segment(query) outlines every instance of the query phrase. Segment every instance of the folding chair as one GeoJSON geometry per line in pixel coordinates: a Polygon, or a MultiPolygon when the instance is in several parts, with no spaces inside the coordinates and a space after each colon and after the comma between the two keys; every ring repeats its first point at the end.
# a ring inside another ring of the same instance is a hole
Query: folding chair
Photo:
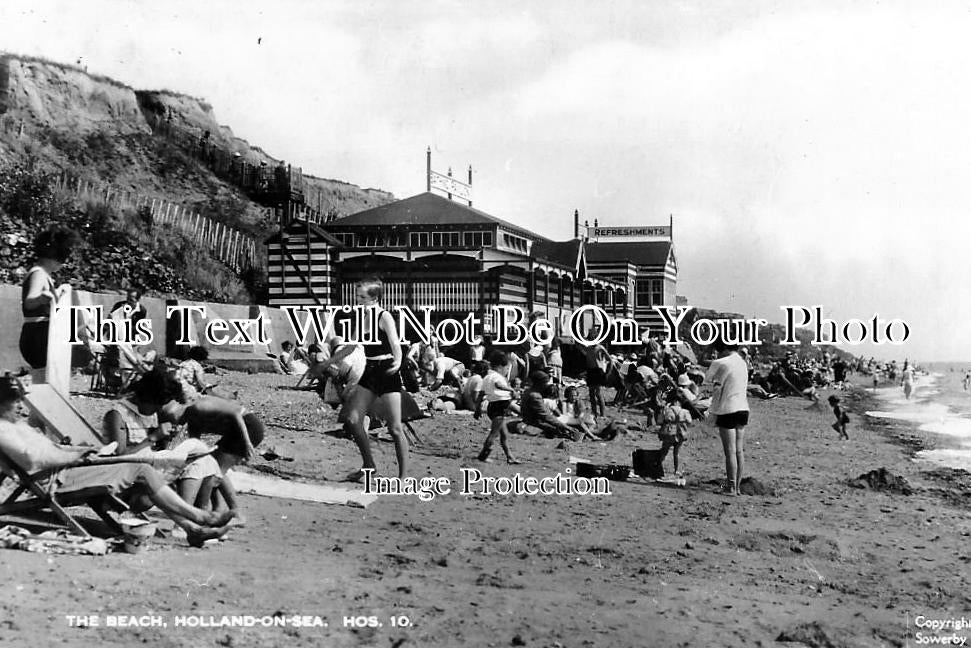
{"type": "Polygon", "coordinates": [[[48,436],[62,443],[69,441],[74,445],[89,445],[96,448],[102,447],[106,442],[102,437],[72,405],[65,397],[48,384],[33,384],[27,387],[21,383],[20,387],[24,401],[30,410],[33,419],[42,423],[48,436]]]}
{"type": "MultiPolygon", "coordinates": [[[[422,419],[427,417],[426,412],[419,407],[413,395],[405,391],[401,391],[401,417],[404,430],[411,443],[420,444],[421,440],[411,423],[413,421],[422,419]]],[[[386,426],[387,416],[383,403],[380,399],[376,399],[372,405],[369,414],[371,421],[371,430],[386,426]]]]}
{"type": "Polygon", "coordinates": [[[93,352],[92,370],[93,370],[89,387],[89,391],[94,392],[104,390],[104,380],[102,372],[104,352],[93,352]]]}
{"type": "Polygon", "coordinates": [[[16,481],[16,486],[13,491],[0,505],[0,516],[35,512],[46,509],[50,510],[68,527],[75,533],[87,538],[91,537],[87,530],[67,511],[65,507],[87,505],[103,520],[115,534],[122,534],[122,527],[109,513],[113,511],[122,512],[129,510],[127,504],[113,494],[107,486],[88,488],[63,494],[56,493],[56,482],[52,478],[48,484],[43,483],[63,468],[97,464],[96,460],[90,463],[74,463],[47,469],[29,474],[0,450],[0,484],[9,477],[16,481]]]}

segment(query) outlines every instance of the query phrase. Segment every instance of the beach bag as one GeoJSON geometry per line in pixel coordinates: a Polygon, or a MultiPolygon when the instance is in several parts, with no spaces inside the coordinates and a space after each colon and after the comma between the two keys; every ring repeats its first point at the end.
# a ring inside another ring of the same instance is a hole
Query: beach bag
{"type": "Polygon", "coordinates": [[[664,477],[664,471],[662,463],[662,455],[660,450],[652,450],[638,449],[633,451],[632,456],[633,469],[636,474],[642,477],[650,479],[660,479],[664,477]]]}

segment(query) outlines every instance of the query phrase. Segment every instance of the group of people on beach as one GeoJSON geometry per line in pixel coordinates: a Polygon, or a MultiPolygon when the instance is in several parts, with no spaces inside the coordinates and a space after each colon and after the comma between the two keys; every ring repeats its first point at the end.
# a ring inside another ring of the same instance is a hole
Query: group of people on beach
{"type": "MultiPolygon", "coordinates": [[[[362,480],[366,469],[377,469],[365,425],[375,401],[381,401],[383,416],[395,446],[399,477],[407,476],[410,445],[402,424],[403,373],[418,383],[422,382],[431,391],[446,389],[429,402],[434,411],[471,410],[475,419],[487,415],[491,425],[477,458],[487,461],[497,440],[508,462],[517,463],[508,442],[510,432],[531,429],[552,438],[605,440],[613,421],[600,428],[607,414],[602,391],[615,374],[623,376],[623,393],[640,396],[635,402],[658,426],[663,452],[673,451],[676,473],[680,473],[679,450],[686,439],[689,424],[710,412],[715,416],[726,457],[727,492],[737,493],[744,468],[744,434],[748,419],[748,368],[735,346],[718,344],[719,356],[706,375],[685,358],[650,339],[642,352],[620,362],[601,345],[589,346],[583,355],[587,364],[585,376],[592,411],[587,414],[576,383],[566,384],[559,345],[529,349],[523,354],[478,343],[470,349],[470,369],[432,344],[410,345],[401,342],[391,314],[380,307],[384,284],[377,278],[357,282],[356,305],[366,307],[367,318],[377,318],[378,343],[361,346],[338,338],[328,341],[319,364],[325,378],[316,385],[323,396],[336,384],[344,427],[358,445],[363,466],[346,477],[350,481],[362,480]],[[711,399],[700,398],[699,384],[706,381],[713,387],[711,399]]],[[[322,350],[320,345],[307,349],[314,358],[322,350]]]]}
{"type": "MultiPolygon", "coordinates": [[[[848,386],[847,371],[872,369],[825,352],[820,358],[798,358],[793,352],[773,362],[750,358],[746,349],[716,340],[715,357],[706,372],[688,357],[648,337],[639,351],[613,355],[602,344],[587,345],[581,354],[590,412],[581,397],[578,382],[563,375],[564,360],[559,341],[520,349],[494,347],[488,339],[475,342],[461,361],[435,343],[410,345],[400,339],[392,314],[381,307],[383,283],[375,277],[357,282],[354,296],[366,315],[361,325],[378,333],[376,343],[364,345],[334,337],[304,350],[285,342],[279,361],[281,372],[311,375],[316,368],[320,394],[342,408],[340,419],[361,453],[362,467],[346,477],[357,482],[376,467],[367,427],[378,410],[394,442],[399,478],[408,474],[410,445],[403,421],[402,402],[423,385],[437,395],[430,403],[431,411],[470,410],[476,420],[484,414],[491,423],[477,458],[487,462],[497,440],[509,463],[518,463],[509,446],[509,433],[531,429],[552,438],[607,440],[617,436],[616,422],[607,419],[604,388],[617,389],[613,405],[632,407],[644,413],[648,427],[657,425],[662,460],[671,451],[676,475],[681,475],[680,450],[692,422],[713,416],[725,454],[726,493],[739,494],[745,466],[744,444],[749,415],[748,395],[769,399],[790,394],[818,402],[817,386],[848,386]],[[710,395],[702,394],[702,385],[709,385],[710,395]]],[[[137,380],[104,417],[102,428],[118,457],[146,458],[164,448],[192,460],[172,472],[159,472],[143,464],[78,469],[90,480],[108,481],[130,494],[133,507],[155,502],[189,532],[191,542],[223,534],[230,519],[238,516],[237,496],[225,472],[253,455],[265,432],[262,422],[231,398],[214,395],[203,370],[206,351],[196,347],[178,367],[168,367],[163,358],[138,358],[137,380]],[[204,433],[220,437],[213,453],[198,440],[204,433]]],[[[21,350],[35,377],[43,380],[51,305],[59,297],[51,276],[66,261],[78,238],[70,231],[55,227],[37,236],[37,263],[24,278],[21,350]]],[[[10,379],[3,383],[1,448],[21,458],[33,470],[69,456],[45,446],[39,462],[30,453],[43,445],[13,414],[20,399],[10,379]],[[12,440],[18,434],[31,439],[25,454],[12,440]]],[[[847,414],[833,394],[834,429],[846,439],[847,414]]],[[[120,317],[138,317],[138,291],[129,291],[120,317]]],[[[912,383],[912,371],[904,363],[904,385],[912,383]]],[[[70,457],[82,460],[90,451],[78,451],[70,457]]]]}
{"type": "MultiPolygon", "coordinates": [[[[71,430],[44,430],[43,412],[26,413],[24,397],[33,383],[47,380],[48,338],[52,309],[61,295],[52,277],[68,260],[80,239],[71,230],[55,226],[42,231],[35,239],[36,264],[26,273],[22,288],[23,325],[20,338],[21,354],[31,369],[15,375],[7,371],[0,380],[0,453],[29,473],[71,465],[57,472],[58,492],[69,493],[100,485],[123,497],[134,512],[156,505],[185,530],[191,545],[224,535],[230,526],[243,524],[236,493],[226,472],[253,457],[266,432],[262,420],[235,400],[215,394],[201,365],[208,358],[205,349],[193,347],[184,361],[176,364],[158,356],[140,354],[125,392],[105,415],[99,427],[106,445],[99,448],[56,445],[45,432],[70,437],[71,430]]],[[[126,318],[146,316],[138,301],[141,291],[129,290],[125,300],[112,307],[113,317],[126,318]]]]}
{"type": "MultiPolygon", "coordinates": [[[[346,477],[350,481],[362,480],[364,470],[376,468],[366,427],[376,401],[382,402],[381,412],[395,445],[399,478],[408,474],[409,443],[402,421],[401,399],[423,387],[434,394],[428,403],[430,411],[470,410],[474,418],[487,417],[490,425],[477,459],[487,462],[497,441],[509,463],[519,463],[509,445],[510,434],[531,431],[552,438],[604,440],[615,437],[616,422],[607,419],[604,388],[616,388],[615,406],[629,406],[644,413],[648,427],[656,425],[661,447],[661,459],[673,453],[675,475],[681,476],[680,451],[693,422],[713,416],[725,454],[726,492],[738,494],[745,468],[744,447],[749,408],[747,396],[771,399],[785,394],[804,397],[818,404],[817,387],[844,388],[853,365],[840,355],[825,353],[818,358],[799,358],[794,352],[771,362],[749,358],[748,349],[718,342],[714,346],[717,357],[706,371],[685,356],[649,337],[639,351],[612,355],[604,345],[588,345],[583,351],[583,380],[587,388],[589,412],[579,390],[580,382],[563,376],[563,356],[558,340],[546,347],[499,348],[482,339],[467,350],[468,359],[454,358],[433,339],[429,344],[409,344],[399,339],[392,316],[380,306],[384,285],[376,278],[357,283],[356,300],[378,323],[378,344],[362,345],[332,337],[325,345],[313,345],[301,356],[307,358],[310,374],[318,367],[323,378],[316,385],[321,394],[343,408],[340,418],[361,452],[362,467],[346,477]],[[704,394],[701,386],[707,385],[711,394],[704,394]]],[[[845,439],[849,418],[837,395],[829,398],[836,420],[832,428],[845,439]]],[[[292,346],[284,351],[289,358],[302,353],[292,346]]]]}

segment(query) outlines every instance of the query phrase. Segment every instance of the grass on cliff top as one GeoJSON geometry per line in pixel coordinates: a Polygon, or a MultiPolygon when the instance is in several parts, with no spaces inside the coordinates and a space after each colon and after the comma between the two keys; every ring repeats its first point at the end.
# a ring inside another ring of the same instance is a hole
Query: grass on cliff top
{"type": "Polygon", "coordinates": [[[255,303],[265,289],[265,278],[258,268],[248,269],[241,274],[211,256],[207,249],[190,236],[174,229],[157,227],[147,209],[124,209],[96,200],[80,200],[75,195],[57,190],[53,175],[22,163],[0,167],[0,272],[0,282],[18,284],[33,261],[32,240],[37,233],[53,223],[70,227],[79,233],[83,241],[72,259],[58,274],[57,281],[69,281],[76,289],[100,292],[140,287],[154,295],[233,303],[255,303]]]}

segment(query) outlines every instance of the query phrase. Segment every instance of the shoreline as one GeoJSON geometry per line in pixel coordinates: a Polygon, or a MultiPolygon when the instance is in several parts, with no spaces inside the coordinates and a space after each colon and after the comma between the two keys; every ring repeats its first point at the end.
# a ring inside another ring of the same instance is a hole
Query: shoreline
{"type": "MultiPolygon", "coordinates": [[[[933,432],[920,431],[920,422],[897,419],[869,417],[862,413],[860,417],[868,427],[885,435],[888,440],[904,449],[922,477],[934,483],[941,492],[940,497],[951,504],[971,512],[971,472],[962,468],[941,465],[917,456],[922,451],[937,449],[936,437],[943,436],[933,432]]],[[[887,404],[866,388],[860,388],[863,393],[859,399],[863,411],[879,410],[887,404]]]]}

